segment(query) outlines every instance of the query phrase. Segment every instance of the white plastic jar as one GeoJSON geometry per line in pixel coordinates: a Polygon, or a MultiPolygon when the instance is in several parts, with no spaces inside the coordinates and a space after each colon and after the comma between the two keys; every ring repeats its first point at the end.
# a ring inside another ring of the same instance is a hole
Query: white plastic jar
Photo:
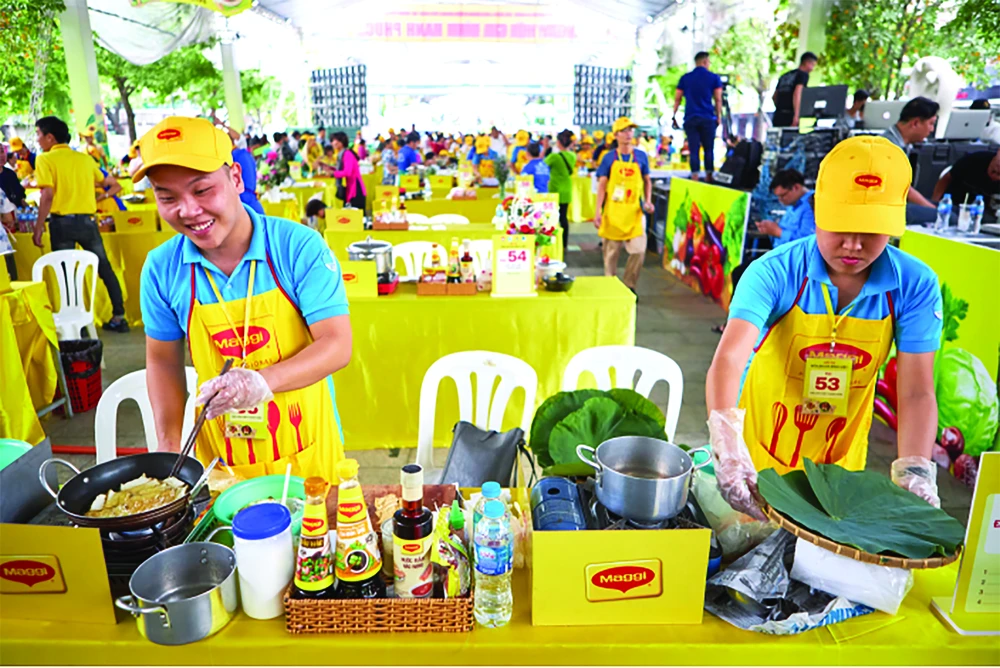
{"type": "Polygon", "coordinates": [[[281,503],[263,503],[240,510],[234,518],[232,527],[243,609],[249,617],[263,620],[275,618],[283,613],[283,593],[292,578],[294,571],[290,511],[281,503]]]}

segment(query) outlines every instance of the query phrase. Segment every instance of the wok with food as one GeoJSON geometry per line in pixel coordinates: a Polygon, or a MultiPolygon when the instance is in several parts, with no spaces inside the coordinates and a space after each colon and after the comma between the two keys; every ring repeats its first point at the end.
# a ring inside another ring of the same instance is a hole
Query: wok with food
{"type": "Polygon", "coordinates": [[[121,457],[97,465],[82,472],[63,460],[51,459],[43,462],[39,470],[39,479],[43,486],[56,500],[57,505],[76,525],[106,529],[138,529],[148,527],[172,516],[185,508],[191,494],[201,490],[192,489],[203,476],[205,469],[197,459],[187,456],[176,475],[176,482],[166,482],[179,455],[175,453],[158,452],[121,457]],[[72,469],[75,475],[56,492],[48,483],[46,477],[47,469],[55,462],[72,469]]]}

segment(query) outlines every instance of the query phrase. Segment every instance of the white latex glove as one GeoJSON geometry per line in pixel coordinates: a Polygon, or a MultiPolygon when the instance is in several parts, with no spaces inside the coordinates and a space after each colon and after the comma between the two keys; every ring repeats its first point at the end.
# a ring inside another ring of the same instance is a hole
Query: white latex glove
{"type": "Polygon", "coordinates": [[[936,508],[940,508],[940,501],[936,481],[937,465],[929,459],[919,456],[900,457],[891,464],[891,479],[895,484],[925,500],[936,508]]]}
{"type": "Polygon", "coordinates": [[[751,489],[756,490],[757,474],[743,437],[743,427],[745,416],[745,409],[731,408],[720,411],[716,410],[712,411],[708,421],[711,447],[717,483],[721,494],[731,507],[763,522],[767,519],[754,499],[751,489]]]}
{"type": "Polygon", "coordinates": [[[232,410],[251,408],[274,397],[266,381],[260,373],[249,369],[233,368],[225,374],[211,379],[200,386],[195,405],[204,405],[209,399],[213,399],[207,410],[207,419],[211,420],[232,410]]]}

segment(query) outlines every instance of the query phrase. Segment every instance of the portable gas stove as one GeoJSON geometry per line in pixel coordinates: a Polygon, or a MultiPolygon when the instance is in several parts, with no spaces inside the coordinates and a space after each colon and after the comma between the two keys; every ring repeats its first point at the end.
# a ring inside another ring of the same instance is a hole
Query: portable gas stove
{"type": "Polygon", "coordinates": [[[392,271],[387,274],[379,274],[377,278],[377,290],[379,295],[385,295],[394,293],[398,287],[399,281],[399,276],[396,271],[392,271]]]}

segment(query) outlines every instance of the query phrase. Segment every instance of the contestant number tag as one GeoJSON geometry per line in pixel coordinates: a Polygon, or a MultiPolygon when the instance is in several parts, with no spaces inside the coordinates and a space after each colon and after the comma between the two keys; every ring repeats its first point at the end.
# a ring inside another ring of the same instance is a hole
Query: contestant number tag
{"type": "Polygon", "coordinates": [[[265,414],[263,404],[247,409],[233,411],[225,414],[225,436],[229,438],[264,438],[265,414]]]}
{"type": "Polygon", "coordinates": [[[528,251],[523,249],[508,249],[498,256],[498,268],[499,272],[510,273],[522,272],[528,267],[529,255],[528,251]]]}
{"type": "Polygon", "coordinates": [[[626,191],[624,185],[616,185],[612,192],[612,196],[611,198],[613,202],[623,202],[625,199],[626,191]]]}
{"type": "Polygon", "coordinates": [[[805,385],[803,407],[803,412],[812,414],[846,416],[853,363],[852,359],[812,357],[806,360],[805,369],[805,385]]]}

